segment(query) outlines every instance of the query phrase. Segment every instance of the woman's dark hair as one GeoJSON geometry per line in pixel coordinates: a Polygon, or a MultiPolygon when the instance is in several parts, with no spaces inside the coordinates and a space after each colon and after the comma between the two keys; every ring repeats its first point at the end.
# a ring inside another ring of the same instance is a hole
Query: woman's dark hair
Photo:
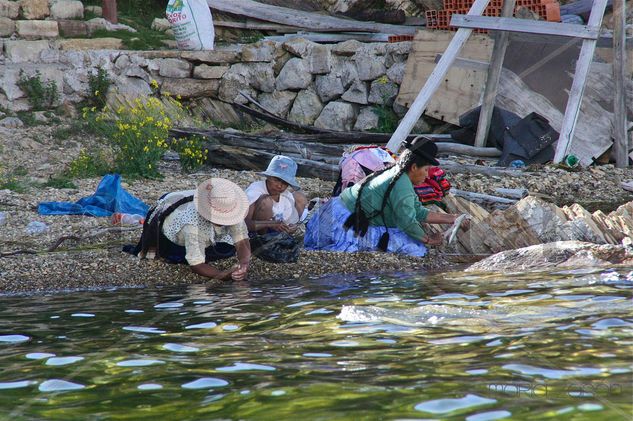
{"type": "MultiPolygon", "coordinates": [[[[363,191],[370,181],[384,172],[393,167],[389,167],[374,173],[365,178],[360,186],[354,210],[345,222],[343,226],[347,229],[352,228],[357,236],[363,237],[367,232],[369,228],[369,220],[377,216],[381,216],[384,224],[384,211],[388,202],[391,193],[398,179],[410,169],[415,163],[418,167],[432,165],[432,163],[428,158],[415,151],[431,139],[418,137],[411,142],[406,142],[404,151],[395,164],[399,169],[390,182],[383,197],[380,210],[373,212],[368,216],[363,209],[361,199],[363,191]]],[[[387,230],[381,237],[378,244],[378,248],[383,251],[387,250],[389,239],[388,227],[387,230]]]]}

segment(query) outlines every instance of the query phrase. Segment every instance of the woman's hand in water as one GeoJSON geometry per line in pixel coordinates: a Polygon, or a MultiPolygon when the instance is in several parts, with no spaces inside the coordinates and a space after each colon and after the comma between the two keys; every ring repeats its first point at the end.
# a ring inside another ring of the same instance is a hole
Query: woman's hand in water
{"type": "Polygon", "coordinates": [[[237,281],[241,281],[247,278],[248,266],[247,264],[240,264],[230,275],[232,280],[237,281]]]}

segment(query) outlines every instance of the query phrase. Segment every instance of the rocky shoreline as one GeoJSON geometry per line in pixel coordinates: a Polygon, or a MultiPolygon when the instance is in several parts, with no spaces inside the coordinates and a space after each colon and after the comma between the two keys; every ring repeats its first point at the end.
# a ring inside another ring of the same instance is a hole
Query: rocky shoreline
{"type": "MultiPolygon", "coordinates": [[[[2,159],[0,166],[4,174],[21,174],[15,179],[21,183],[24,191],[0,190],[0,212],[4,212],[4,221],[0,222],[0,254],[19,253],[0,258],[0,293],[19,293],[118,287],[138,287],[154,285],[182,284],[208,281],[191,273],[186,266],[169,265],[161,262],[141,261],[120,251],[122,245],[136,243],[141,229],[115,229],[109,219],[78,216],[43,216],[36,213],[37,203],[44,201],[75,201],[94,192],[101,178],[73,179],[76,188],[41,187],[49,178],[61,173],[82,148],[89,148],[97,144],[98,140],[77,134],[64,138],[55,138],[55,125],[41,125],[36,127],[1,128],[2,159]],[[38,235],[27,234],[26,227],[31,221],[41,221],[49,227],[48,231],[38,235]],[[78,238],[67,238],[52,251],[47,251],[62,238],[71,236],[78,238]]],[[[633,179],[633,169],[624,170],[603,166],[571,172],[552,166],[529,168],[521,177],[447,173],[454,188],[476,192],[493,193],[496,188],[523,188],[558,205],[576,202],[595,203],[597,207],[614,208],[633,199],[633,194],[622,189],[619,183],[633,179]]],[[[434,250],[425,259],[414,259],[379,253],[349,254],[303,251],[297,264],[271,264],[254,259],[250,276],[253,280],[291,279],[341,273],[370,273],[453,269],[459,267],[453,255],[434,250]]],[[[178,161],[163,161],[161,165],[162,180],[124,180],[124,188],[150,205],[165,192],[193,188],[201,181],[211,176],[229,178],[244,188],[259,177],[256,173],[205,167],[193,174],[181,174],[178,161]]],[[[334,183],[313,179],[301,178],[300,183],[309,198],[329,196],[334,183]]],[[[473,158],[449,157],[454,160],[472,164],[473,158]]]]}

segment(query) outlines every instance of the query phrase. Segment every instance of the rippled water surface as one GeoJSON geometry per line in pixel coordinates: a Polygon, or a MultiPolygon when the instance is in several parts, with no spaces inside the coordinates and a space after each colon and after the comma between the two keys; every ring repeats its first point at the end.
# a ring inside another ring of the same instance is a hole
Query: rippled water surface
{"type": "Polygon", "coordinates": [[[0,418],[5,419],[304,419],[465,419],[469,421],[503,419],[631,419],[633,412],[633,270],[475,276],[456,273],[435,275],[284,280],[266,284],[244,283],[209,289],[202,285],[178,289],[153,289],[71,293],[48,296],[0,297],[0,418]]]}

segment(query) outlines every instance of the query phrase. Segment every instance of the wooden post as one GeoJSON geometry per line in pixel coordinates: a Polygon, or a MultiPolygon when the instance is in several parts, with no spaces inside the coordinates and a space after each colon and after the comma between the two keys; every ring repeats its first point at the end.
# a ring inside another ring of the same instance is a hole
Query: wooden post
{"type": "MultiPolygon", "coordinates": [[[[387,146],[391,151],[396,152],[400,149],[401,143],[405,140],[424,111],[428,102],[441,83],[448,70],[471,33],[473,29],[460,28],[455,34],[445,52],[435,68],[430,75],[408,111],[387,144],[387,146]]],[[[476,0],[469,11],[468,15],[481,15],[488,4],[490,0],[476,0]]]]}
{"type": "Polygon", "coordinates": [[[102,13],[104,18],[108,21],[114,24],[118,23],[117,12],[117,7],[116,0],[102,0],[102,13]]]}
{"type": "MultiPolygon", "coordinates": [[[[499,82],[503,66],[503,62],[508,43],[509,32],[505,31],[496,31],[493,50],[491,58],[491,63],[488,69],[482,104],[480,111],[475,142],[475,147],[483,147],[485,146],[491,122],[499,82]]],[[[516,0],[505,0],[502,7],[501,17],[512,17],[513,15],[516,0]]]]}
{"type": "MultiPolygon", "coordinates": [[[[560,163],[565,157],[570,149],[572,142],[575,128],[580,111],[586,78],[592,61],[597,41],[586,38],[583,42],[575,70],[572,86],[569,95],[554,158],[554,163],[560,163]]],[[[595,0],[592,7],[591,12],[587,26],[592,27],[600,27],[606,6],[608,0],[595,0]]]]}
{"type": "Polygon", "coordinates": [[[614,0],[613,5],[614,32],[613,53],[613,74],[615,90],[614,100],[614,126],[613,133],[616,164],[617,168],[624,168],[628,167],[629,159],[628,153],[629,146],[627,128],[627,117],[625,79],[626,59],[625,43],[626,39],[625,24],[626,26],[626,14],[625,12],[626,4],[624,0],[614,0]]]}

